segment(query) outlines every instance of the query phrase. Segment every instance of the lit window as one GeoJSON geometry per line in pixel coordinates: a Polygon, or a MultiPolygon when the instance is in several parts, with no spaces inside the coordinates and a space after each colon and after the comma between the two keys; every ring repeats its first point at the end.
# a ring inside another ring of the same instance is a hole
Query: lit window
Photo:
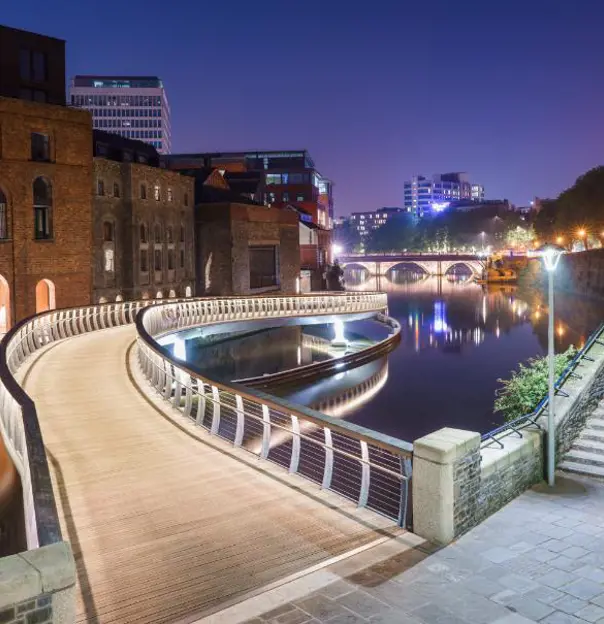
{"type": "Polygon", "coordinates": [[[159,185],[155,185],[154,188],[154,197],[156,201],[160,201],[160,187],[159,185]]]}
{"type": "Polygon", "coordinates": [[[168,187],[167,192],[167,198],[168,202],[172,202],[173,200],[173,195],[172,188],[170,187],[168,187]]]}

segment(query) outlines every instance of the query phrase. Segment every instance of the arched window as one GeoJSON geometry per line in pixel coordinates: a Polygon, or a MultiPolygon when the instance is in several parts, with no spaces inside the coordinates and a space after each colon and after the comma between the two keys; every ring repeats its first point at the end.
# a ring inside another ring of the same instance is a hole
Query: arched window
{"type": "Polygon", "coordinates": [[[156,201],[160,201],[161,197],[161,195],[160,186],[156,184],[155,186],[154,184],[154,198],[156,201]]]}
{"type": "Polygon", "coordinates": [[[114,224],[108,221],[103,222],[103,240],[108,242],[114,240],[114,224]]]}
{"type": "Polygon", "coordinates": [[[184,225],[181,225],[180,228],[180,242],[183,243],[185,242],[185,229],[184,225]]]}
{"type": "Polygon", "coordinates": [[[140,223],[140,242],[143,243],[147,243],[147,231],[146,227],[144,223],[140,223]]]}
{"type": "Polygon", "coordinates": [[[114,197],[119,198],[120,196],[120,187],[118,183],[114,183],[113,188],[113,193],[114,197]]]}
{"type": "Polygon", "coordinates": [[[56,308],[55,291],[54,283],[50,280],[46,279],[42,279],[37,283],[35,291],[36,299],[36,313],[39,313],[54,309],[56,308]]]}
{"type": "Polygon", "coordinates": [[[161,226],[157,223],[154,228],[154,239],[155,243],[160,243],[162,242],[161,237],[161,226]]]}
{"type": "Polygon", "coordinates": [[[147,199],[146,186],[145,184],[141,184],[140,187],[140,198],[143,199],[147,199]]]}
{"type": "Polygon", "coordinates": [[[34,227],[35,239],[42,240],[51,239],[53,234],[52,229],[52,187],[50,182],[44,178],[39,177],[34,180],[33,187],[34,227]]]}
{"type": "Polygon", "coordinates": [[[185,289],[185,296],[187,297],[191,297],[192,295],[192,290],[190,286],[187,286],[185,289]]]}
{"type": "Polygon", "coordinates": [[[172,243],[174,242],[173,237],[173,230],[171,226],[168,226],[166,230],[166,242],[168,243],[172,243]]]}
{"type": "Polygon", "coordinates": [[[0,239],[9,239],[8,230],[8,205],[6,197],[0,188],[0,239]]]}
{"type": "Polygon", "coordinates": [[[100,178],[97,182],[97,195],[102,196],[106,195],[105,194],[105,190],[104,181],[100,178]]]}

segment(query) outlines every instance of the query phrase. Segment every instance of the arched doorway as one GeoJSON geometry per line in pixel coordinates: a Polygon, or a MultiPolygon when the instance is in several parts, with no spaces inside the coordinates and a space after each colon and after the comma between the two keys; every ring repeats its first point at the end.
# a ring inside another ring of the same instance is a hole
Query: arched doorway
{"type": "Polygon", "coordinates": [[[123,300],[123,296],[119,294],[116,297],[116,302],[122,302],[123,300]]]}
{"type": "Polygon", "coordinates": [[[156,294],[156,299],[161,299],[163,298],[163,294],[162,291],[158,291],[156,294]]]}
{"type": "Polygon", "coordinates": [[[101,304],[106,304],[107,302],[107,298],[105,297],[100,297],[98,303],[101,304]]]}
{"type": "Polygon", "coordinates": [[[174,298],[176,297],[176,293],[174,289],[171,289],[169,292],[169,298],[174,298]]]}
{"type": "Polygon", "coordinates": [[[4,277],[0,274],[0,336],[6,333],[10,327],[11,322],[10,315],[10,291],[8,283],[4,277]]]}
{"type": "Polygon", "coordinates": [[[185,297],[191,297],[192,295],[192,290],[190,286],[187,286],[185,290],[185,297]]]}
{"type": "Polygon", "coordinates": [[[55,309],[56,305],[55,294],[55,287],[53,281],[46,279],[41,279],[36,286],[36,313],[39,313],[55,309]]]}

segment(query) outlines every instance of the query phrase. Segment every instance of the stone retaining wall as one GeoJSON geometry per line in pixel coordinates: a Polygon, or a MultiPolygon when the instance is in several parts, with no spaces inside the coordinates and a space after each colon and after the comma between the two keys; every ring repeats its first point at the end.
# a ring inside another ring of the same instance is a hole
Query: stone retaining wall
{"type": "Polygon", "coordinates": [[[67,624],[75,621],[75,565],[70,546],[66,541],[0,559],[0,622],[4,624],[67,624]]]}

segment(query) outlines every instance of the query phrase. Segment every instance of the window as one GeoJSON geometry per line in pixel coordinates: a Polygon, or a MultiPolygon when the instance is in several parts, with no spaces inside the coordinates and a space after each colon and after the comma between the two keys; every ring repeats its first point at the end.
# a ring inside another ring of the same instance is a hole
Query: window
{"type": "Polygon", "coordinates": [[[34,237],[38,240],[47,240],[52,238],[52,187],[50,182],[40,176],[33,183],[34,230],[34,237]]]}
{"type": "Polygon", "coordinates": [[[189,194],[185,192],[184,197],[184,205],[187,206],[189,205],[188,195],[189,194]]]}
{"type": "Polygon", "coordinates": [[[154,239],[155,243],[160,243],[162,242],[161,237],[161,226],[157,223],[154,228],[154,239]]]}
{"type": "Polygon", "coordinates": [[[160,201],[160,186],[158,185],[154,185],[154,197],[156,201],[160,201]]]}
{"type": "Polygon", "coordinates": [[[47,79],[47,58],[45,53],[39,52],[33,52],[33,82],[45,82],[47,79]]]}
{"type": "Polygon", "coordinates": [[[250,289],[264,288],[278,285],[277,269],[278,257],[278,250],[277,246],[261,246],[257,247],[249,247],[250,285],[250,289]]]}
{"type": "Polygon", "coordinates": [[[114,239],[114,228],[113,223],[109,222],[110,221],[105,221],[103,224],[103,240],[106,241],[113,241],[114,239]]]}
{"type": "Polygon", "coordinates": [[[167,193],[167,198],[168,202],[172,202],[173,200],[173,193],[171,188],[169,187],[168,186],[167,193]]]}
{"type": "Polygon", "coordinates": [[[0,239],[9,239],[8,233],[7,200],[4,194],[0,188],[0,239]]]}
{"type": "Polygon", "coordinates": [[[303,194],[297,194],[296,199],[296,201],[305,201],[305,195],[303,194]]]}
{"type": "Polygon", "coordinates": [[[50,161],[50,149],[49,136],[41,133],[33,132],[31,135],[31,159],[34,161],[39,161],[46,162],[50,161]]]}
{"type": "Polygon", "coordinates": [[[114,197],[119,198],[120,196],[120,188],[118,183],[114,183],[113,188],[113,193],[114,197]]]}
{"type": "Polygon", "coordinates": [[[31,80],[31,53],[29,49],[20,49],[20,78],[27,81],[31,80]]]}
{"type": "Polygon", "coordinates": [[[140,252],[140,271],[145,273],[148,272],[148,251],[145,249],[141,249],[140,252]]]}
{"type": "Polygon", "coordinates": [[[269,185],[280,185],[281,183],[281,174],[266,174],[266,184],[269,185]]]}
{"type": "Polygon", "coordinates": [[[167,227],[166,232],[166,242],[168,243],[172,243],[174,242],[173,237],[173,231],[172,227],[167,227]]]}
{"type": "Polygon", "coordinates": [[[289,202],[289,192],[283,192],[282,197],[282,201],[285,202],[289,202]]]}
{"type": "Polygon", "coordinates": [[[169,248],[168,253],[168,270],[174,270],[174,250],[169,248]]]}
{"type": "Polygon", "coordinates": [[[185,265],[185,251],[181,249],[180,252],[180,268],[183,269],[184,269],[185,265]]]}
{"type": "Polygon", "coordinates": [[[145,184],[141,184],[140,189],[140,198],[143,199],[147,199],[146,186],[145,184]]]}
{"type": "Polygon", "coordinates": [[[161,249],[155,249],[154,254],[154,265],[155,271],[161,271],[162,269],[162,253],[161,249]]]}
{"type": "Polygon", "coordinates": [[[185,242],[185,230],[184,225],[181,225],[180,228],[180,242],[183,243],[185,242]]]}
{"type": "Polygon", "coordinates": [[[141,223],[140,228],[140,242],[142,243],[146,243],[148,242],[147,237],[147,229],[144,223],[141,223]]]}
{"type": "Polygon", "coordinates": [[[104,268],[106,272],[114,273],[114,250],[109,248],[104,250],[104,268]]]}
{"type": "Polygon", "coordinates": [[[101,196],[105,196],[105,192],[104,181],[100,179],[97,182],[97,195],[101,196]]]}

